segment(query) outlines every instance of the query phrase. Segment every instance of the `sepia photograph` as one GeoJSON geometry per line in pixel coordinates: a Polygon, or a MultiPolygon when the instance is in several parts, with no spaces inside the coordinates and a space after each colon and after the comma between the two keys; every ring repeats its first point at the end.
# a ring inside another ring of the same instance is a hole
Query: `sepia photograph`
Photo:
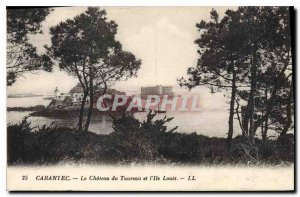
{"type": "Polygon", "coordinates": [[[295,191],[295,154],[295,57],[295,20],[294,7],[283,6],[175,7],[116,7],[112,6],[24,7],[7,6],[6,11],[6,104],[7,152],[7,191],[14,191],[288,191],[295,191]]]}

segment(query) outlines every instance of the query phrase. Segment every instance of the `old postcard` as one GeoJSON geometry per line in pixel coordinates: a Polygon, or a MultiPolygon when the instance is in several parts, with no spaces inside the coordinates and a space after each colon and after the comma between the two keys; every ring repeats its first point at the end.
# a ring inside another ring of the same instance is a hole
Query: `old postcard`
{"type": "Polygon", "coordinates": [[[294,191],[294,170],[295,147],[294,128],[295,98],[293,65],[294,53],[294,7],[242,7],[7,7],[6,75],[7,99],[7,190],[12,191],[241,191],[294,191]]]}

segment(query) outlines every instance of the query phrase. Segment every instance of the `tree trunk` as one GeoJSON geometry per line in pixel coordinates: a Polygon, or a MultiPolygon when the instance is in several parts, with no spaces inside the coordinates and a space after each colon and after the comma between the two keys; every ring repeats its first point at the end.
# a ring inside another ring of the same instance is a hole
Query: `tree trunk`
{"type": "Polygon", "coordinates": [[[86,101],[87,95],[87,94],[85,91],[81,102],[81,104],[79,116],[78,129],[81,133],[83,130],[83,123],[84,109],[86,101]]]}
{"type": "MultiPolygon", "coordinates": [[[[243,129],[247,136],[251,139],[254,137],[253,134],[253,129],[254,123],[253,119],[254,107],[254,100],[255,82],[253,78],[254,70],[252,67],[251,83],[250,91],[248,99],[247,105],[244,116],[243,121],[243,129]],[[250,128],[249,125],[249,121],[250,123],[250,128]]],[[[255,66],[251,66],[253,67],[255,66]]]]}
{"type": "Polygon", "coordinates": [[[84,131],[87,132],[88,132],[88,130],[90,123],[93,110],[94,98],[94,87],[92,74],[91,72],[92,72],[90,68],[90,78],[89,84],[90,94],[89,93],[90,97],[89,107],[88,111],[87,118],[85,125],[84,131]]]}
{"type": "Polygon", "coordinates": [[[230,111],[228,123],[229,127],[228,131],[227,144],[227,149],[229,150],[231,148],[231,144],[233,135],[233,128],[234,112],[235,101],[236,93],[236,73],[233,65],[232,82],[231,94],[230,107],[230,111]]]}
{"type": "Polygon", "coordinates": [[[288,131],[292,123],[292,107],[293,91],[293,84],[291,83],[289,95],[286,109],[287,111],[287,121],[281,133],[280,132],[280,136],[286,135],[286,134],[288,131]]]}
{"type": "MultiPolygon", "coordinates": [[[[268,118],[269,120],[268,114],[264,123],[264,125],[262,124],[263,129],[262,134],[262,139],[263,143],[266,143],[267,139],[268,123],[268,118]]],[[[267,103],[268,97],[268,89],[266,86],[265,91],[265,104],[267,103]]]]}
{"type": "MultiPolygon", "coordinates": [[[[278,81],[280,80],[280,76],[284,75],[284,73],[288,65],[287,63],[284,68],[283,68],[281,72],[274,81],[275,81],[275,84],[270,96],[271,97],[267,100],[266,107],[266,112],[264,116],[259,120],[255,123],[254,127],[254,131],[256,131],[259,126],[264,122],[271,112],[273,108],[273,104],[274,100],[276,97],[277,91],[280,89],[283,82],[284,81],[278,81]]],[[[285,78],[288,79],[290,75],[285,78]]]]}
{"type": "Polygon", "coordinates": [[[248,137],[249,135],[249,131],[248,133],[249,129],[248,127],[249,123],[249,97],[248,100],[246,108],[243,112],[242,122],[243,130],[243,135],[248,137]]]}
{"type": "Polygon", "coordinates": [[[90,100],[89,107],[88,111],[87,118],[85,125],[84,132],[88,132],[89,127],[90,123],[93,110],[93,100],[94,94],[91,94],[90,92],[90,100]]]}
{"type": "Polygon", "coordinates": [[[242,110],[242,127],[243,135],[244,137],[248,137],[249,135],[248,130],[250,129],[248,128],[249,122],[249,107],[248,102],[249,104],[249,100],[248,98],[247,105],[245,108],[245,110],[242,110]]]}
{"type": "Polygon", "coordinates": [[[263,129],[262,134],[262,139],[263,143],[266,143],[267,139],[268,124],[268,119],[267,117],[263,126],[262,124],[263,129]]]}
{"type": "MultiPolygon", "coordinates": [[[[256,74],[257,70],[256,59],[256,54],[254,54],[252,55],[251,68],[251,88],[249,96],[249,104],[248,102],[249,108],[249,124],[250,122],[249,129],[249,139],[251,143],[252,141],[253,143],[255,134],[254,129],[254,107],[255,109],[254,101],[256,85],[256,74]]],[[[256,53],[256,50],[254,50],[254,53],[256,53]]]]}

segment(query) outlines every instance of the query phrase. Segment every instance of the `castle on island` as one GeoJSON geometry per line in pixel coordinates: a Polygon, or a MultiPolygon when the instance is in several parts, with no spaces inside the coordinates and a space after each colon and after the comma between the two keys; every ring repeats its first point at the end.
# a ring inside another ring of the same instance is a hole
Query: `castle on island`
{"type": "Polygon", "coordinates": [[[158,96],[163,95],[174,96],[173,87],[171,86],[167,86],[157,85],[157,86],[141,87],[141,95],[142,97],[150,95],[160,95],[158,96]]]}

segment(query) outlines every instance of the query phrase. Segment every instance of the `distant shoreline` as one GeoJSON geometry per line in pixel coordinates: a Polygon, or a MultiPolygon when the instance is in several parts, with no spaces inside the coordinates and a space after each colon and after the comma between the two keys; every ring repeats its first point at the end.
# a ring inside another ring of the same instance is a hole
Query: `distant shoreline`
{"type": "Polygon", "coordinates": [[[46,95],[36,94],[11,94],[6,97],[8,98],[20,98],[35,97],[41,97],[46,95]]]}

